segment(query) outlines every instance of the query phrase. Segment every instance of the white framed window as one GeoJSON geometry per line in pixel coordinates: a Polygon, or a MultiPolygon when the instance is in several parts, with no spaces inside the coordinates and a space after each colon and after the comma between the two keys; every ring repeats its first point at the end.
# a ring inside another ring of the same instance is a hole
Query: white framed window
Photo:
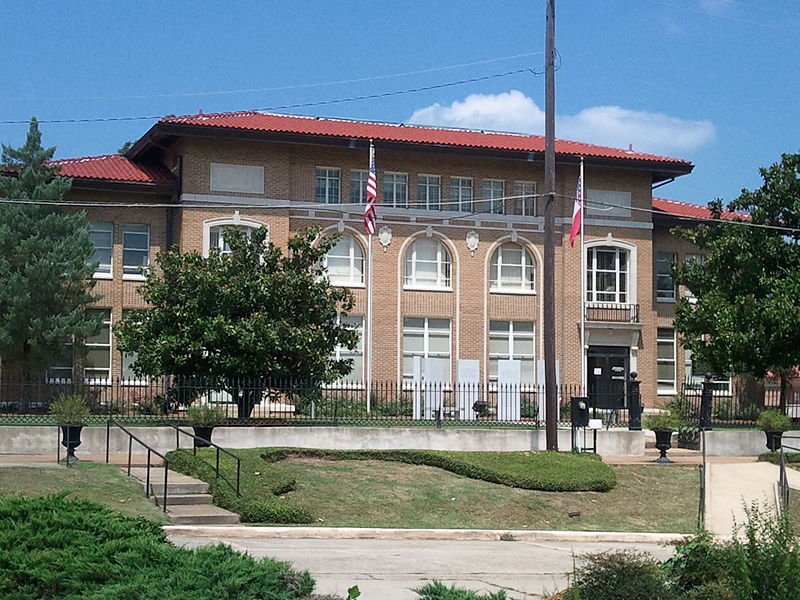
{"type": "Polygon", "coordinates": [[[315,201],[319,203],[336,204],[340,203],[340,184],[340,169],[328,167],[316,167],[315,172],[315,201]]]}
{"type": "Polygon", "coordinates": [[[384,203],[395,207],[408,208],[408,175],[405,173],[398,173],[386,172],[384,175],[384,203]]]}
{"type": "Polygon", "coordinates": [[[337,346],[334,351],[333,358],[336,360],[352,359],[352,369],[349,374],[339,379],[337,383],[346,383],[359,384],[364,382],[364,351],[363,347],[364,329],[364,317],[352,315],[344,316],[339,315],[337,318],[337,323],[343,324],[356,331],[358,335],[358,340],[355,348],[350,350],[342,346],[337,346]]]}
{"type": "Polygon", "coordinates": [[[628,297],[628,276],[629,254],[626,249],[615,247],[596,246],[587,249],[587,302],[602,302],[622,304],[627,303],[628,297]]]}
{"type": "MultiPolygon", "coordinates": [[[[403,327],[403,379],[410,380],[413,376],[413,360],[416,355],[424,358],[441,358],[450,361],[451,357],[451,324],[450,319],[421,317],[405,317],[403,327]]],[[[447,371],[449,381],[450,367],[447,371]]]]}
{"type": "Polygon", "coordinates": [[[473,182],[472,178],[460,177],[451,177],[450,182],[450,197],[451,203],[448,209],[452,211],[469,212],[473,212],[473,182]]]}
{"type": "Polygon", "coordinates": [[[90,239],[94,247],[94,251],[87,261],[90,264],[98,263],[94,274],[94,278],[111,279],[113,275],[112,268],[113,246],[113,223],[107,222],[92,222],[90,225],[90,239]]]}
{"type": "Polygon", "coordinates": [[[497,382],[499,360],[516,359],[521,361],[521,383],[525,385],[535,385],[536,368],[535,355],[534,323],[517,321],[491,321],[489,335],[489,381],[497,382]]]}
{"type": "MultiPolygon", "coordinates": [[[[713,372],[711,368],[707,365],[698,361],[694,361],[691,350],[684,348],[684,365],[685,373],[684,375],[687,386],[692,389],[701,390],[706,373],[713,372]]],[[[731,378],[714,378],[714,391],[730,392],[731,378]]]]}
{"type": "Polygon", "coordinates": [[[125,224],[123,227],[123,279],[143,279],[145,275],[145,271],[149,264],[150,230],[150,226],[146,224],[125,224]]]}
{"type": "Polygon", "coordinates": [[[88,313],[94,315],[102,315],[102,324],[98,333],[92,336],[87,337],[84,343],[86,351],[86,355],[84,359],[84,379],[91,383],[102,384],[110,384],[112,360],[111,352],[112,344],[111,334],[112,330],[112,318],[110,309],[89,309],[88,313]]]}
{"type": "Polygon", "coordinates": [[[451,260],[449,251],[441,241],[430,238],[419,238],[411,244],[406,253],[405,288],[421,288],[425,289],[436,288],[451,288],[451,260]]]}
{"type": "MultiPolygon", "coordinates": [[[[697,264],[701,265],[704,263],[705,257],[699,254],[685,254],[684,257],[684,262],[688,265],[697,264]]],[[[684,295],[690,303],[696,303],[697,299],[688,287],[684,287],[684,295]]]]}
{"type": "Polygon", "coordinates": [[[535,288],[535,281],[532,257],[527,249],[517,243],[506,243],[497,248],[492,258],[490,274],[490,290],[494,292],[533,292],[535,288]]]}
{"type": "Polygon", "coordinates": [[[676,257],[675,253],[661,252],[656,252],[656,267],[655,271],[656,279],[656,297],[657,301],[668,302],[672,302],[676,300],[676,289],[671,269],[676,257]]]}
{"type": "Polygon", "coordinates": [[[505,195],[505,182],[502,180],[487,179],[483,181],[483,198],[481,212],[489,212],[495,214],[505,214],[505,202],[503,199],[505,195]]]}
{"type": "Polygon", "coordinates": [[[432,210],[441,210],[441,178],[437,175],[418,175],[417,180],[417,199],[419,204],[417,208],[432,210]]]}
{"type": "Polygon", "coordinates": [[[672,394],[676,393],[676,345],[675,330],[672,328],[657,328],[657,390],[658,394],[672,394]]]}
{"type": "Polygon", "coordinates": [[[350,203],[362,204],[366,203],[366,189],[369,173],[367,170],[350,170],[350,203]]]}
{"type": "Polygon", "coordinates": [[[344,234],[339,239],[336,245],[328,251],[323,261],[330,283],[339,286],[360,286],[364,284],[364,255],[362,247],[352,235],[344,234]]]}
{"type": "MultiPolygon", "coordinates": [[[[138,375],[133,371],[132,366],[136,361],[138,357],[137,353],[133,352],[129,353],[121,352],[122,382],[121,380],[122,385],[126,385],[130,386],[135,385],[147,385],[147,378],[143,376],[138,375]]],[[[124,309],[121,313],[124,320],[130,313],[130,309],[124,309]]]]}
{"type": "MultiPolygon", "coordinates": [[[[536,186],[535,182],[529,181],[516,181],[514,184],[514,193],[515,199],[510,205],[514,207],[514,212],[510,214],[525,216],[536,216],[536,186]]],[[[509,204],[507,200],[507,207],[509,204]]]]}
{"type": "Polygon", "coordinates": [[[46,375],[46,379],[48,383],[71,383],[73,378],[74,358],[74,345],[72,335],[63,343],[63,353],[61,357],[49,366],[46,375]]]}

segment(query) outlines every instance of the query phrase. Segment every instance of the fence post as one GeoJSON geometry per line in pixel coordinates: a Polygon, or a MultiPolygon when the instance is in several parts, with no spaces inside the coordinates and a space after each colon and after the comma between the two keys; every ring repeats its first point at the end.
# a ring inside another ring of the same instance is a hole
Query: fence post
{"type": "Polygon", "coordinates": [[[642,427],[641,422],[641,418],[642,408],[640,400],[640,386],[641,382],[636,380],[637,372],[630,372],[627,384],[627,394],[629,414],[629,430],[634,431],[641,431],[642,427]]]}
{"type": "Polygon", "coordinates": [[[707,373],[702,384],[700,411],[699,428],[702,430],[711,430],[711,414],[713,393],[712,386],[713,385],[712,380],[713,376],[711,373],[707,373]]]}

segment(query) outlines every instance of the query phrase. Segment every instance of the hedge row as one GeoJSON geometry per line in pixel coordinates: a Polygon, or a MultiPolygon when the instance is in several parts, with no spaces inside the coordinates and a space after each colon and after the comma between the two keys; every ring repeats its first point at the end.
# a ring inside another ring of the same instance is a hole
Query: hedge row
{"type": "Polygon", "coordinates": [[[437,467],[467,477],[524,489],[563,492],[586,491],[607,492],[616,486],[615,472],[596,455],[552,452],[460,452],[417,450],[337,450],[282,448],[261,449],[261,457],[268,462],[275,462],[293,457],[317,457],[335,460],[382,460],[437,467]]]}
{"type": "MultiPolygon", "coordinates": [[[[225,481],[217,480],[213,462],[213,451],[205,450],[198,451],[197,457],[185,449],[167,453],[170,469],[209,482],[209,490],[216,505],[239,514],[243,522],[263,523],[305,524],[313,521],[310,513],[290,500],[281,496],[296,488],[296,480],[284,471],[265,463],[256,452],[237,450],[236,454],[242,459],[241,472],[240,498],[225,481]]],[[[233,460],[223,455],[220,467],[230,483],[235,482],[235,468],[233,460]]]]}
{"type": "Polygon", "coordinates": [[[221,545],[187,549],[177,547],[168,542],[162,529],[153,522],[125,517],[98,504],[81,500],[67,500],[63,494],[29,499],[18,496],[0,497],[0,597],[6,600],[48,599],[53,600],[134,600],[299,600],[310,595],[315,585],[308,572],[293,572],[288,564],[269,559],[258,560],[221,545]]]}

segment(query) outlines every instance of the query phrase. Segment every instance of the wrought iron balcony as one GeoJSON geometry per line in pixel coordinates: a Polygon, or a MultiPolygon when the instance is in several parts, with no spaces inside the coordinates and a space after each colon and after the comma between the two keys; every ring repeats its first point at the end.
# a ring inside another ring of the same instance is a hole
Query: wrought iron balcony
{"type": "Polygon", "coordinates": [[[592,322],[636,323],[640,323],[639,316],[639,304],[622,304],[595,302],[585,304],[585,320],[592,322]]]}

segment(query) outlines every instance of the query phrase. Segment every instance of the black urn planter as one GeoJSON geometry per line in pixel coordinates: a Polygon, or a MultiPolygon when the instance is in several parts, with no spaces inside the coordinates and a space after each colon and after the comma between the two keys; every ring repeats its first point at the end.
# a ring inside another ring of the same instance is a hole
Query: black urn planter
{"type": "Polygon", "coordinates": [[[663,463],[673,463],[666,455],[669,448],[671,448],[671,441],[673,430],[669,429],[653,429],[656,437],[656,442],[655,447],[661,452],[659,457],[652,462],[663,463]]]}
{"type": "Polygon", "coordinates": [[[200,448],[209,447],[214,426],[202,426],[194,425],[193,427],[195,437],[194,440],[194,448],[200,448]]]}
{"type": "Polygon", "coordinates": [[[67,424],[65,425],[61,425],[62,436],[62,440],[61,444],[66,448],[67,452],[63,461],[67,463],[80,460],[74,454],[76,448],[81,445],[81,432],[84,425],[67,424]]]}
{"type": "Polygon", "coordinates": [[[765,430],[764,432],[766,436],[766,445],[769,450],[774,452],[779,450],[781,448],[782,438],[783,431],[779,430],[765,430]]]}

